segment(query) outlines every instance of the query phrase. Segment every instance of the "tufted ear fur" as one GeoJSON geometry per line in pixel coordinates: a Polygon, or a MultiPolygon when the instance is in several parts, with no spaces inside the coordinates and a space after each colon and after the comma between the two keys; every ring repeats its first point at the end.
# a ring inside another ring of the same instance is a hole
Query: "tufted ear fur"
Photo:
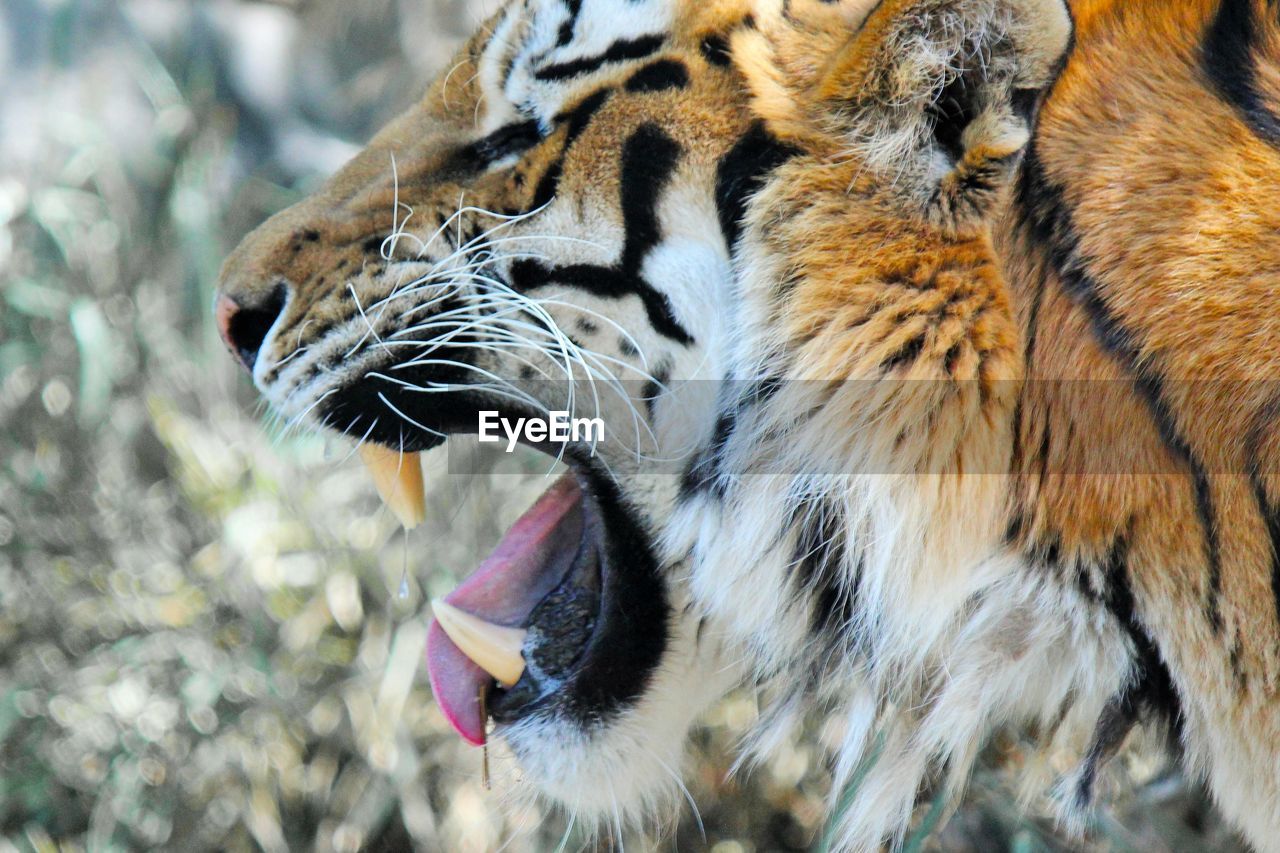
{"type": "Polygon", "coordinates": [[[846,135],[853,154],[871,171],[890,175],[932,222],[959,228],[985,217],[1027,142],[1041,97],[1058,72],[1070,42],[1071,20],[1063,0],[882,0],[816,82],[812,104],[829,128],[846,135]]]}
{"type": "Polygon", "coordinates": [[[779,133],[833,158],[856,160],[865,174],[881,177],[897,196],[936,225],[962,230],[984,221],[1030,135],[1032,121],[1042,96],[1062,65],[1071,37],[1071,18],[1062,0],[756,0],[755,26],[738,34],[734,49],[753,95],[753,108],[779,133]]]}

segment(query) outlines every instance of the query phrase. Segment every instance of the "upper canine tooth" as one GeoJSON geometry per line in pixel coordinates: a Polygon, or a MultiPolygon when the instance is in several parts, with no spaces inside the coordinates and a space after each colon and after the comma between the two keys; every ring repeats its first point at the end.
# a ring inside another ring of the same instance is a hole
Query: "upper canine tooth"
{"type": "Polygon", "coordinates": [[[432,608],[437,622],[461,652],[507,688],[517,683],[525,668],[525,662],[520,652],[527,634],[525,629],[496,625],[464,611],[440,599],[432,600],[432,608]]]}
{"type": "Polygon", "coordinates": [[[410,529],[421,523],[425,518],[425,496],[419,453],[392,450],[377,444],[363,443],[359,449],[362,460],[371,474],[376,488],[383,501],[396,516],[405,528],[410,529]]]}

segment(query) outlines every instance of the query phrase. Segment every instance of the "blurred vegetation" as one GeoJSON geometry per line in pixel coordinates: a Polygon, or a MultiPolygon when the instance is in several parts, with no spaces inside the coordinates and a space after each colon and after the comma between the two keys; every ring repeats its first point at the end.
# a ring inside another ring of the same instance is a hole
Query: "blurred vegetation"
{"type": "MultiPolygon", "coordinates": [[[[0,845],[3,849],[456,850],[553,850],[566,830],[562,816],[505,804],[511,768],[494,756],[497,792],[482,789],[479,753],[461,746],[434,707],[420,666],[428,596],[449,590],[543,485],[536,460],[508,462],[531,473],[500,480],[446,476],[442,459],[431,459],[430,523],[403,539],[343,446],[309,434],[280,434],[217,342],[210,321],[212,286],[221,257],[255,223],[298,197],[406,103],[493,5],[465,0],[321,0],[271,3],[230,0],[6,0],[0,8],[0,513],[0,845]]],[[[820,842],[827,782],[817,745],[827,728],[746,776],[728,778],[732,746],[756,715],[750,696],[726,701],[697,735],[690,787],[702,807],[701,827],[691,815],[632,849],[802,850],[820,842]]],[[[1120,762],[1126,793],[1100,819],[1089,849],[1140,850],[1236,849],[1199,794],[1160,766],[1120,762]]],[[[913,835],[914,849],[1029,851],[1070,847],[1015,807],[1001,769],[1018,757],[1014,741],[994,747],[967,802],[941,833],[913,835]]],[[[571,834],[565,849],[594,845],[571,834]]]]}

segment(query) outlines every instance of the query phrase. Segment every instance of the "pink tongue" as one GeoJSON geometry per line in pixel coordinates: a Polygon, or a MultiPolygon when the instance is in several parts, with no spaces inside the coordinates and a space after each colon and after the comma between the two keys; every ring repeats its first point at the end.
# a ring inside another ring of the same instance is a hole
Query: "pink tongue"
{"type": "MultiPolygon", "coordinates": [[[[581,543],[583,528],[580,491],[573,474],[565,474],[534,503],[513,525],[489,557],[464,582],[443,599],[447,602],[491,623],[524,627],[533,608],[560,583],[569,569],[581,543]]],[[[437,701],[451,725],[469,744],[482,745],[485,741],[485,722],[480,710],[479,691],[493,683],[493,678],[465,656],[434,620],[429,629],[426,652],[431,686],[437,701]]]]}

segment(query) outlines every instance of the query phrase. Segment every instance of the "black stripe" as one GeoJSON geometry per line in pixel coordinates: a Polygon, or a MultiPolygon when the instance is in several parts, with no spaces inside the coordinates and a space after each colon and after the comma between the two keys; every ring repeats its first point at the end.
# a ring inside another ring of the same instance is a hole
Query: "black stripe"
{"type": "Polygon", "coordinates": [[[660,195],[673,175],[682,152],[680,145],[656,124],[645,124],[638,128],[624,143],[621,161],[620,180],[622,213],[626,226],[621,265],[625,271],[638,274],[641,262],[651,249],[657,245],[662,237],[657,216],[657,206],[660,195]]]}
{"type": "MultiPolygon", "coordinates": [[[[1214,632],[1220,634],[1222,630],[1221,599],[1221,564],[1219,538],[1216,526],[1216,511],[1211,484],[1203,468],[1198,461],[1193,461],[1193,475],[1197,516],[1201,527],[1205,534],[1206,555],[1208,568],[1206,599],[1206,615],[1214,632]]],[[[1192,459],[1188,448],[1188,460],[1192,459]]]]}
{"type": "Polygon", "coordinates": [[[1274,425],[1280,415],[1280,397],[1273,397],[1261,411],[1252,425],[1246,442],[1245,459],[1254,498],[1267,530],[1271,551],[1271,588],[1277,621],[1280,624],[1280,507],[1271,500],[1263,477],[1265,461],[1262,457],[1261,445],[1264,431],[1274,425]]]}
{"type": "MultiPolygon", "coordinates": [[[[1099,567],[1101,589],[1095,589],[1089,579],[1091,574],[1083,567],[1078,567],[1074,575],[1081,594],[1101,604],[1117,621],[1129,640],[1132,650],[1132,671],[1127,684],[1110,699],[1100,715],[1074,792],[1077,805],[1082,808],[1090,804],[1099,767],[1114,755],[1133,726],[1144,719],[1167,725],[1171,749],[1178,751],[1182,744],[1184,721],[1181,699],[1161,652],[1140,619],[1129,578],[1128,556],[1134,528],[1131,522],[1126,531],[1116,536],[1103,563],[1099,567]]],[[[1039,545],[1029,552],[1031,559],[1047,563],[1053,574],[1060,576],[1065,568],[1057,536],[1052,536],[1047,546],[1039,545]]]]}
{"type": "Polygon", "coordinates": [[[552,201],[557,191],[563,168],[563,159],[576,140],[587,127],[595,115],[612,94],[611,90],[605,89],[594,92],[571,109],[555,116],[554,121],[558,124],[562,123],[567,125],[563,148],[560,157],[550,164],[539,181],[535,191],[531,209],[537,209],[552,201]]]}
{"type": "Polygon", "coordinates": [[[1039,245],[1045,248],[1066,294],[1085,311],[1098,341],[1107,352],[1121,361],[1131,375],[1135,389],[1144,401],[1164,444],[1187,468],[1191,476],[1196,511],[1204,542],[1207,573],[1206,615],[1215,633],[1221,633],[1221,558],[1215,506],[1211,483],[1205,469],[1180,431],[1164,395],[1163,380],[1143,357],[1130,332],[1111,313],[1101,294],[1099,286],[1088,273],[1085,259],[1081,254],[1068,207],[1061,189],[1047,179],[1033,139],[1017,181],[1016,202],[1021,210],[1021,218],[1039,245]]]}
{"type": "Polygon", "coordinates": [[[456,150],[442,170],[447,174],[461,172],[469,174],[483,169],[495,161],[523,152],[536,145],[543,138],[537,122],[532,119],[522,122],[509,124],[499,128],[480,139],[456,150]]]}
{"type": "MultiPolygon", "coordinates": [[[[1032,296],[1025,335],[1024,376],[1033,378],[1036,357],[1041,315],[1049,277],[1042,270],[1037,274],[1032,296]]],[[[1021,463],[1023,459],[1023,434],[1029,427],[1030,418],[1023,412],[1025,393],[1019,393],[1014,414],[1013,457],[1016,463],[1021,463]],[[1029,422],[1024,425],[1024,418],[1029,422]]],[[[1026,237],[1017,237],[1021,241],[1025,241],[1026,237]]]]}
{"type": "Polygon", "coordinates": [[[613,92],[609,89],[601,89],[588,96],[571,109],[556,115],[554,121],[558,123],[567,123],[567,128],[565,144],[566,151],[586,128],[595,115],[608,99],[613,92]]]}
{"type": "Polygon", "coordinates": [[[650,424],[656,423],[656,404],[666,388],[671,377],[672,367],[670,362],[664,360],[654,369],[653,378],[645,383],[642,397],[650,424]]]}
{"type": "Polygon", "coordinates": [[[1010,519],[1003,536],[1003,542],[1012,547],[1029,548],[1028,543],[1024,540],[1027,534],[1028,522],[1026,517],[1021,510],[1013,510],[1010,519]]]}
{"type": "Polygon", "coordinates": [[[895,351],[882,360],[879,368],[886,374],[900,368],[910,368],[919,359],[925,344],[925,339],[923,335],[908,339],[895,351]]]}
{"type": "Polygon", "coordinates": [[[550,267],[536,260],[523,259],[513,263],[511,272],[512,286],[519,290],[532,290],[554,282],[579,289],[600,297],[617,299],[629,296],[638,296],[644,305],[649,321],[657,332],[685,346],[693,345],[694,339],[679,323],[666,296],[653,288],[639,276],[626,274],[615,268],[584,264],[550,267]]]}
{"type": "Polygon", "coordinates": [[[810,633],[834,645],[848,639],[846,630],[853,624],[855,613],[855,588],[846,583],[844,576],[845,544],[843,535],[846,520],[838,505],[821,497],[807,495],[797,499],[789,509],[785,530],[799,524],[791,564],[797,594],[811,598],[810,633]]]}
{"type": "Polygon", "coordinates": [[[756,120],[720,160],[717,169],[715,199],[721,227],[728,249],[732,252],[739,238],[748,200],[760,189],[768,175],[800,151],[795,147],[780,141],[772,135],[762,121],[756,120]]]}
{"type": "Polygon", "coordinates": [[[568,17],[561,25],[558,33],[556,47],[563,47],[569,44],[573,37],[577,21],[581,10],[582,0],[566,0],[565,4],[568,12],[568,17]]]}
{"type": "Polygon", "coordinates": [[[721,389],[718,403],[720,414],[708,442],[693,456],[683,477],[680,489],[680,500],[686,500],[704,492],[723,499],[727,491],[727,481],[722,475],[721,458],[742,416],[749,413],[751,409],[765,407],[783,389],[786,367],[775,360],[774,368],[777,372],[747,384],[740,392],[734,388],[741,387],[738,382],[721,389]]]}
{"type": "Polygon", "coordinates": [[[634,295],[641,299],[651,324],[659,333],[686,346],[694,342],[693,337],[679,324],[667,296],[651,286],[639,273],[644,259],[662,237],[657,217],[658,200],[674,172],[682,152],[679,144],[656,125],[646,124],[637,129],[623,145],[620,176],[620,199],[624,225],[624,243],[620,259],[614,267],[586,264],[550,267],[537,260],[523,259],[513,263],[510,273],[513,286],[524,291],[554,282],[578,288],[600,297],[617,298],[634,295]]]}
{"type": "Polygon", "coordinates": [[[656,52],[665,43],[662,35],[652,34],[633,39],[625,39],[614,42],[606,51],[601,54],[546,66],[537,70],[534,75],[535,79],[542,81],[563,80],[595,71],[606,64],[643,58],[656,52]]]}
{"type": "Polygon", "coordinates": [[[728,66],[731,60],[727,35],[717,33],[706,36],[701,42],[700,49],[703,56],[711,64],[723,67],[728,66]]]}
{"type": "Polygon", "coordinates": [[[626,82],[624,87],[626,91],[634,93],[655,92],[674,89],[681,89],[688,86],[689,78],[687,69],[683,63],[673,59],[661,59],[647,65],[634,73],[626,82]]]}
{"type": "MultiPolygon", "coordinates": [[[[1257,83],[1257,60],[1266,22],[1256,20],[1253,9],[1253,0],[1222,0],[1214,19],[1207,29],[1202,47],[1202,67],[1220,95],[1234,107],[1254,133],[1272,145],[1280,146],[1280,117],[1265,101],[1257,83]]],[[[1268,8],[1275,7],[1275,2],[1268,2],[1268,8]]]]}
{"type": "Polygon", "coordinates": [[[1156,644],[1140,620],[1129,578],[1128,555],[1131,533],[1116,537],[1103,569],[1103,604],[1121,624],[1134,647],[1134,678],[1122,697],[1134,717],[1144,714],[1167,723],[1174,738],[1180,744],[1184,721],[1180,698],[1167,665],[1156,644]]]}
{"type": "Polygon", "coordinates": [[[1239,694],[1244,694],[1248,692],[1248,675],[1243,667],[1242,658],[1243,647],[1240,636],[1237,632],[1233,638],[1229,655],[1229,665],[1239,694]]]}
{"type": "Polygon", "coordinates": [[[681,500],[687,500],[699,494],[708,493],[721,499],[725,496],[727,487],[724,479],[720,475],[720,458],[737,424],[737,411],[730,403],[730,408],[721,411],[708,443],[693,455],[682,479],[680,490],[681,500]]]}
{"type": "Polygon", "coordinates": [[[1129,691],[1122,691],[1110,699],[1099,716],[1075,791],[1076,808],[1085,809],[1092,804],[1094,786],[1099,768],[1114,756],[1137,721],[1129,691]]]}
{"type": "Polygon", "coordinates": [[[549,165],[536,186],[530,210],[537,210],[550,203],[556,195],[563,168],[563,158],[558,158],[549,165]]]}

